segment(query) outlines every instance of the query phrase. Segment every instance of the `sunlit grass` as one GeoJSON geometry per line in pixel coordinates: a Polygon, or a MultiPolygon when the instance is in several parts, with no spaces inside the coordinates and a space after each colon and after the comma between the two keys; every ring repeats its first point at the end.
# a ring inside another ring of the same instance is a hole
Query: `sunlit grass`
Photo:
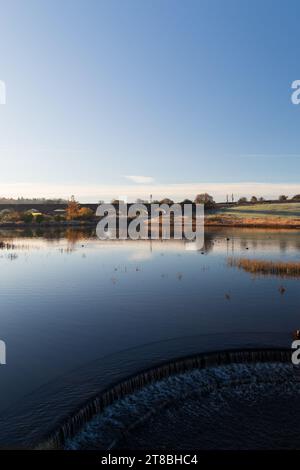
{"type": "Polygon", "coordinates": [[[284,278],[300,278],[300,263],[294,262],[277,262],[262,260],[253,259],[237,258],[230,258],[228,261],[229,266],[238,268],[255,275],[271,275],[278,276],[284,278]]]}
{"type": "Polygon", "coordinates": [[[223,208],[218,211],[219,214],[228,215],[232,215],[238,217],[255,217],[259,218],[262,217],[277,217],[300,218],[300,203],[281,203],[275,204],[261,203],[259,204],[247,205],[243,205],[235,206],[227,208],[223,208]]]}

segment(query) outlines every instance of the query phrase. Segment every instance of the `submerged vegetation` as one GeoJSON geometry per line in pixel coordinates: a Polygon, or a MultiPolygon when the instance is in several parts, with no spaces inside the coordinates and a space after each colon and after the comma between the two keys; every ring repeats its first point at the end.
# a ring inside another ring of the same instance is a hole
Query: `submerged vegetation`
{"type": "Polygon", "coordinates": [[[300,262],[276,262],[264,260],[251,259],[239,258],[230,258],[228,261],[228,265],[232,267],[236,267],[254,275],[263,275],[265,276],[270,275],[279,276],[283,278],[300,278],[300,262]]]}

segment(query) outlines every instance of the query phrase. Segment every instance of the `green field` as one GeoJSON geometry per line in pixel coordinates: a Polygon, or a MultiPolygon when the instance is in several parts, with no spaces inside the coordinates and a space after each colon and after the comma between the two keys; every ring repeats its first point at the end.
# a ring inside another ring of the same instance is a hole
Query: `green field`
{"type": "Polygon", "coordinates": [[[300,203],[279,203],[269,204],[260,203],[252,205],[244,205],[227,208],[223,208],[215,212],[215,215],[220,215],[237,217],[242,218],[256,218],[277,217],[281,217],[293,219],[296,218],[300,218],[300,203]]]}

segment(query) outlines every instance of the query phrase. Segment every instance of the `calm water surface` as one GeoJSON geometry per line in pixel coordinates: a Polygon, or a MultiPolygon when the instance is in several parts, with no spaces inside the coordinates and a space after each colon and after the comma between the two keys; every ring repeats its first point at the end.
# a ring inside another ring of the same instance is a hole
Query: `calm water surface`
{"type": "Polygon", "coordinates": [[[7,365],[0,368],[1,392],[0,411],[13,404],[51,381],[58,381],[66,374],[104,356],[132,348],[178,338],[187,338],[199,335],[211,337],[216,349],[221,348],[219,337],[257,335],[258,340],[266,335],[284,334],[288,339],[294,329],[300,328],[299,292],[299,280],[274,277],[254,277],[248,273],[228,266],[227,262],[230,257],[269,259],[276,261],[300,261],[300,240],[298,231],[273,231],[249,229],[215,229],[206,232],[204,252],[193,251],[193,245],[180,241],[99,241],[90,233],[68,231],[61,234],[37,234],[7,231],[1,231],[0,264],[1,327],[0,336],[7,344],[7,365]],[[278,290],[280,286],[286,287],[283,295],[278,290]]]}

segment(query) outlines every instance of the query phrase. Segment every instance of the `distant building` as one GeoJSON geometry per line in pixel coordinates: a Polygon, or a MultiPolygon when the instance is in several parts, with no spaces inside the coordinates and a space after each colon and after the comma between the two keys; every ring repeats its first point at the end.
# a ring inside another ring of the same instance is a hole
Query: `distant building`
{"type": "Polygon", "coordinates": [[[32,215],[34,217],[41,215],[44,215],[41,212],[36,209],[31,209],[25,212],[27,212],[27,213],[32,215]]]}

